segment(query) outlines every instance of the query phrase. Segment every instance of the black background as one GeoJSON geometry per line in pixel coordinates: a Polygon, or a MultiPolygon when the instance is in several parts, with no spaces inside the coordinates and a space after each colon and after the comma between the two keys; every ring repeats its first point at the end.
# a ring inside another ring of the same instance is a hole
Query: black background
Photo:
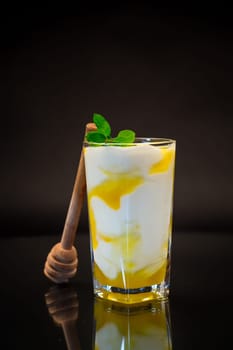
{"type": "MultiPolygon", "coordinates": [[[[170,306],[173,349],[220,349],[231,341],[232,299],[233,292],[232,273],[232,242],[233,236],[232,187],[233,73],[233,10],[219,3],[185,8],[175,8],[132,3],[122,5],[111,2],[111,8],[101,4],[77,1],[76,9],[63,5],[45,6],[16,4],[0,5],[0,58],[1,128],[0,147],[1,151],[0,192],[1,279],[0,306],[3,323],[1,342],[7,350],[19,347],[30,349],[67,349],[61,328],[53,323],[45,303],[45,296],[53,285],[43,274],[44,263],[51,248],[60,238],[72,191],[86,123],[90,121],[94,112],[103,113],[110,121],[115,134],[123,128],[133,128],[139,136],[171,137],[177,140],[177,152],[174,207],[174,234],[173,238],[170,306]]],[[[82,349],[91,349],[95,333],[93,329],[93,293],[91,283],[91,266],[88,234],[77,234],[77,245],[79,256],[78,272],[71,285],[77,292],[79,300],[79,316],[76,327],[82,349]]],[[[88,233],[87,209],[85,204],[79,228],[80,233],[88,233]]]]}
{"type": "MultiPolygon", "coordinates": [[[[76,10],[57,5],[53,8],[33,6],[14,6],[14,12],[9,6],[1,10],[1,177],[0,200],[1,206],[1,236],[26,235],[61,234],[71,195],[80,154],[85,124],[90,121],[94,112],[100,113],[108,118],[115,133],[124,128],[133,128],[139,136],[169,137],[177,140],[177,153],[174,210],[174,230],[179,231],[232,231],[232,176],[233,172],[232,157],[233,74],[232,9],[212,5],[207,8],[167,8],[134,4],[128,5],[96,6],[78,3],[76,10]]],[[[80,231],[87,231],[88,223],[86,205],[81,216],[80,231]]]]}

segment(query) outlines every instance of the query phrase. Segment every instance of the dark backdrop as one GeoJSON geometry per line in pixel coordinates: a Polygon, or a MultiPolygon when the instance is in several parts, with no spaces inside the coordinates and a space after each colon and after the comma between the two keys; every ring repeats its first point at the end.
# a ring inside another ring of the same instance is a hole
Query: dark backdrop
{"type": "MultiPolygon", "coordinates": [[[[176,231],[183,230],[232,230],[232,185],[233,77],[232,10],[216,8],[190,10],[132,6],[124,6],[112,9],[83,6],[71,15],[64,12],[33,7],[21,7],[14,12],[9,8],[1,11],[1,177],[1,235],[61,234],[72,191],[85,125],[92,117],[93,112],[101,113],[109,119],[116,133],[122,128],[133,128],[139,136],[171,137],[177,140],[177,153],[174,210],[174,226],[176,231]]],[[[80,231],[87,231],[87,212],[85,206],[81,216],[80,231]]]]}

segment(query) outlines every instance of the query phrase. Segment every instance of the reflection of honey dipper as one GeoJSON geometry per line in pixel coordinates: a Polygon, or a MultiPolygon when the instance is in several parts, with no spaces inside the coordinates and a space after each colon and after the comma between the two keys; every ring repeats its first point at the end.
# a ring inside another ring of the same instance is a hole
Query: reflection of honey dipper
{"type": "Polygon", "coordinates": [[[77,327],[76,322],[78,318],[78,308],[79,304],[78,302],[77,293],[72,289],[70,287],[62,288],[59,286],[55,286],[50,288],[49,292],[45,294],[45,298],[46,304],[48,308],[49,313],[52,317],[55,323],[62,327],[68,350],[81,350],[77,332],[77,327]]]}
{"type": "MultiPolygon", "coordinates": [[[[74,276],[77,270],[78,261],[76,248],[73,245],[83,203],[86,189],[86,183],[84,161],[84,156],[82,151],[81,154],[74,186],[70,203],[63,231],[62,237],[60,242],[54,245],[47,257],[44,269],[44,274],[51,280],[56,283],[66,283],[70,278],[74,276]]],[[[86,133],[90,131],[96,130],[96,125],[93,123],[88,123],[86,126],[86,133]]]]}

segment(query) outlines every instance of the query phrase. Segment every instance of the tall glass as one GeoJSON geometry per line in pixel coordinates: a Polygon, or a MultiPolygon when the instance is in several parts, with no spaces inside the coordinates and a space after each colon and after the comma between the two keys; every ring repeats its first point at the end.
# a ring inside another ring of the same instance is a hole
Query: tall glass
{"type": "Polygon", "coordinates": [[[137,138],[133,144],[102,143],[84,143],[84,153],[87,187],[88,208],[94,293],[99,297],[113,301],[129,304],[139,303],[155,299],[166,299],[169,293],[171,240],[172,226],[173,190],[175,158],[175,141],[168,139],[146,138],[137,138]]]}

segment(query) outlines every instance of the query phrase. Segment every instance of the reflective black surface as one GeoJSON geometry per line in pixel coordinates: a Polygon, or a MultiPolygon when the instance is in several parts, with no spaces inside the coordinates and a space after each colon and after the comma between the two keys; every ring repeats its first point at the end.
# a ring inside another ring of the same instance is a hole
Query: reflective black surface
{"type": "Polygon", "coordinates": [[[233,306],[232,257],[233,235],[221,233],[184,233],[178,232],[173,235],[171,293],[168,303],[158,304],[150,309],[122,313],[113,305],[107,305],[95,300],[92,294],[92,288],[88,236],[84,234],[78,234],[76,244],[79,255],[79,269],[77,274],[70,284],[57,287],[43,275],[43,267],[47,254],[60,237],[56,236],[1,239],[1,286],[0,290],[1,302],[1,348],[8,349],[20,348],[25,349],[64,349],[101,350],[122,349],[126,350],[139,349],[169,349],[169,341],[174,349],[223,349],[231,339],[233,306]]]}

